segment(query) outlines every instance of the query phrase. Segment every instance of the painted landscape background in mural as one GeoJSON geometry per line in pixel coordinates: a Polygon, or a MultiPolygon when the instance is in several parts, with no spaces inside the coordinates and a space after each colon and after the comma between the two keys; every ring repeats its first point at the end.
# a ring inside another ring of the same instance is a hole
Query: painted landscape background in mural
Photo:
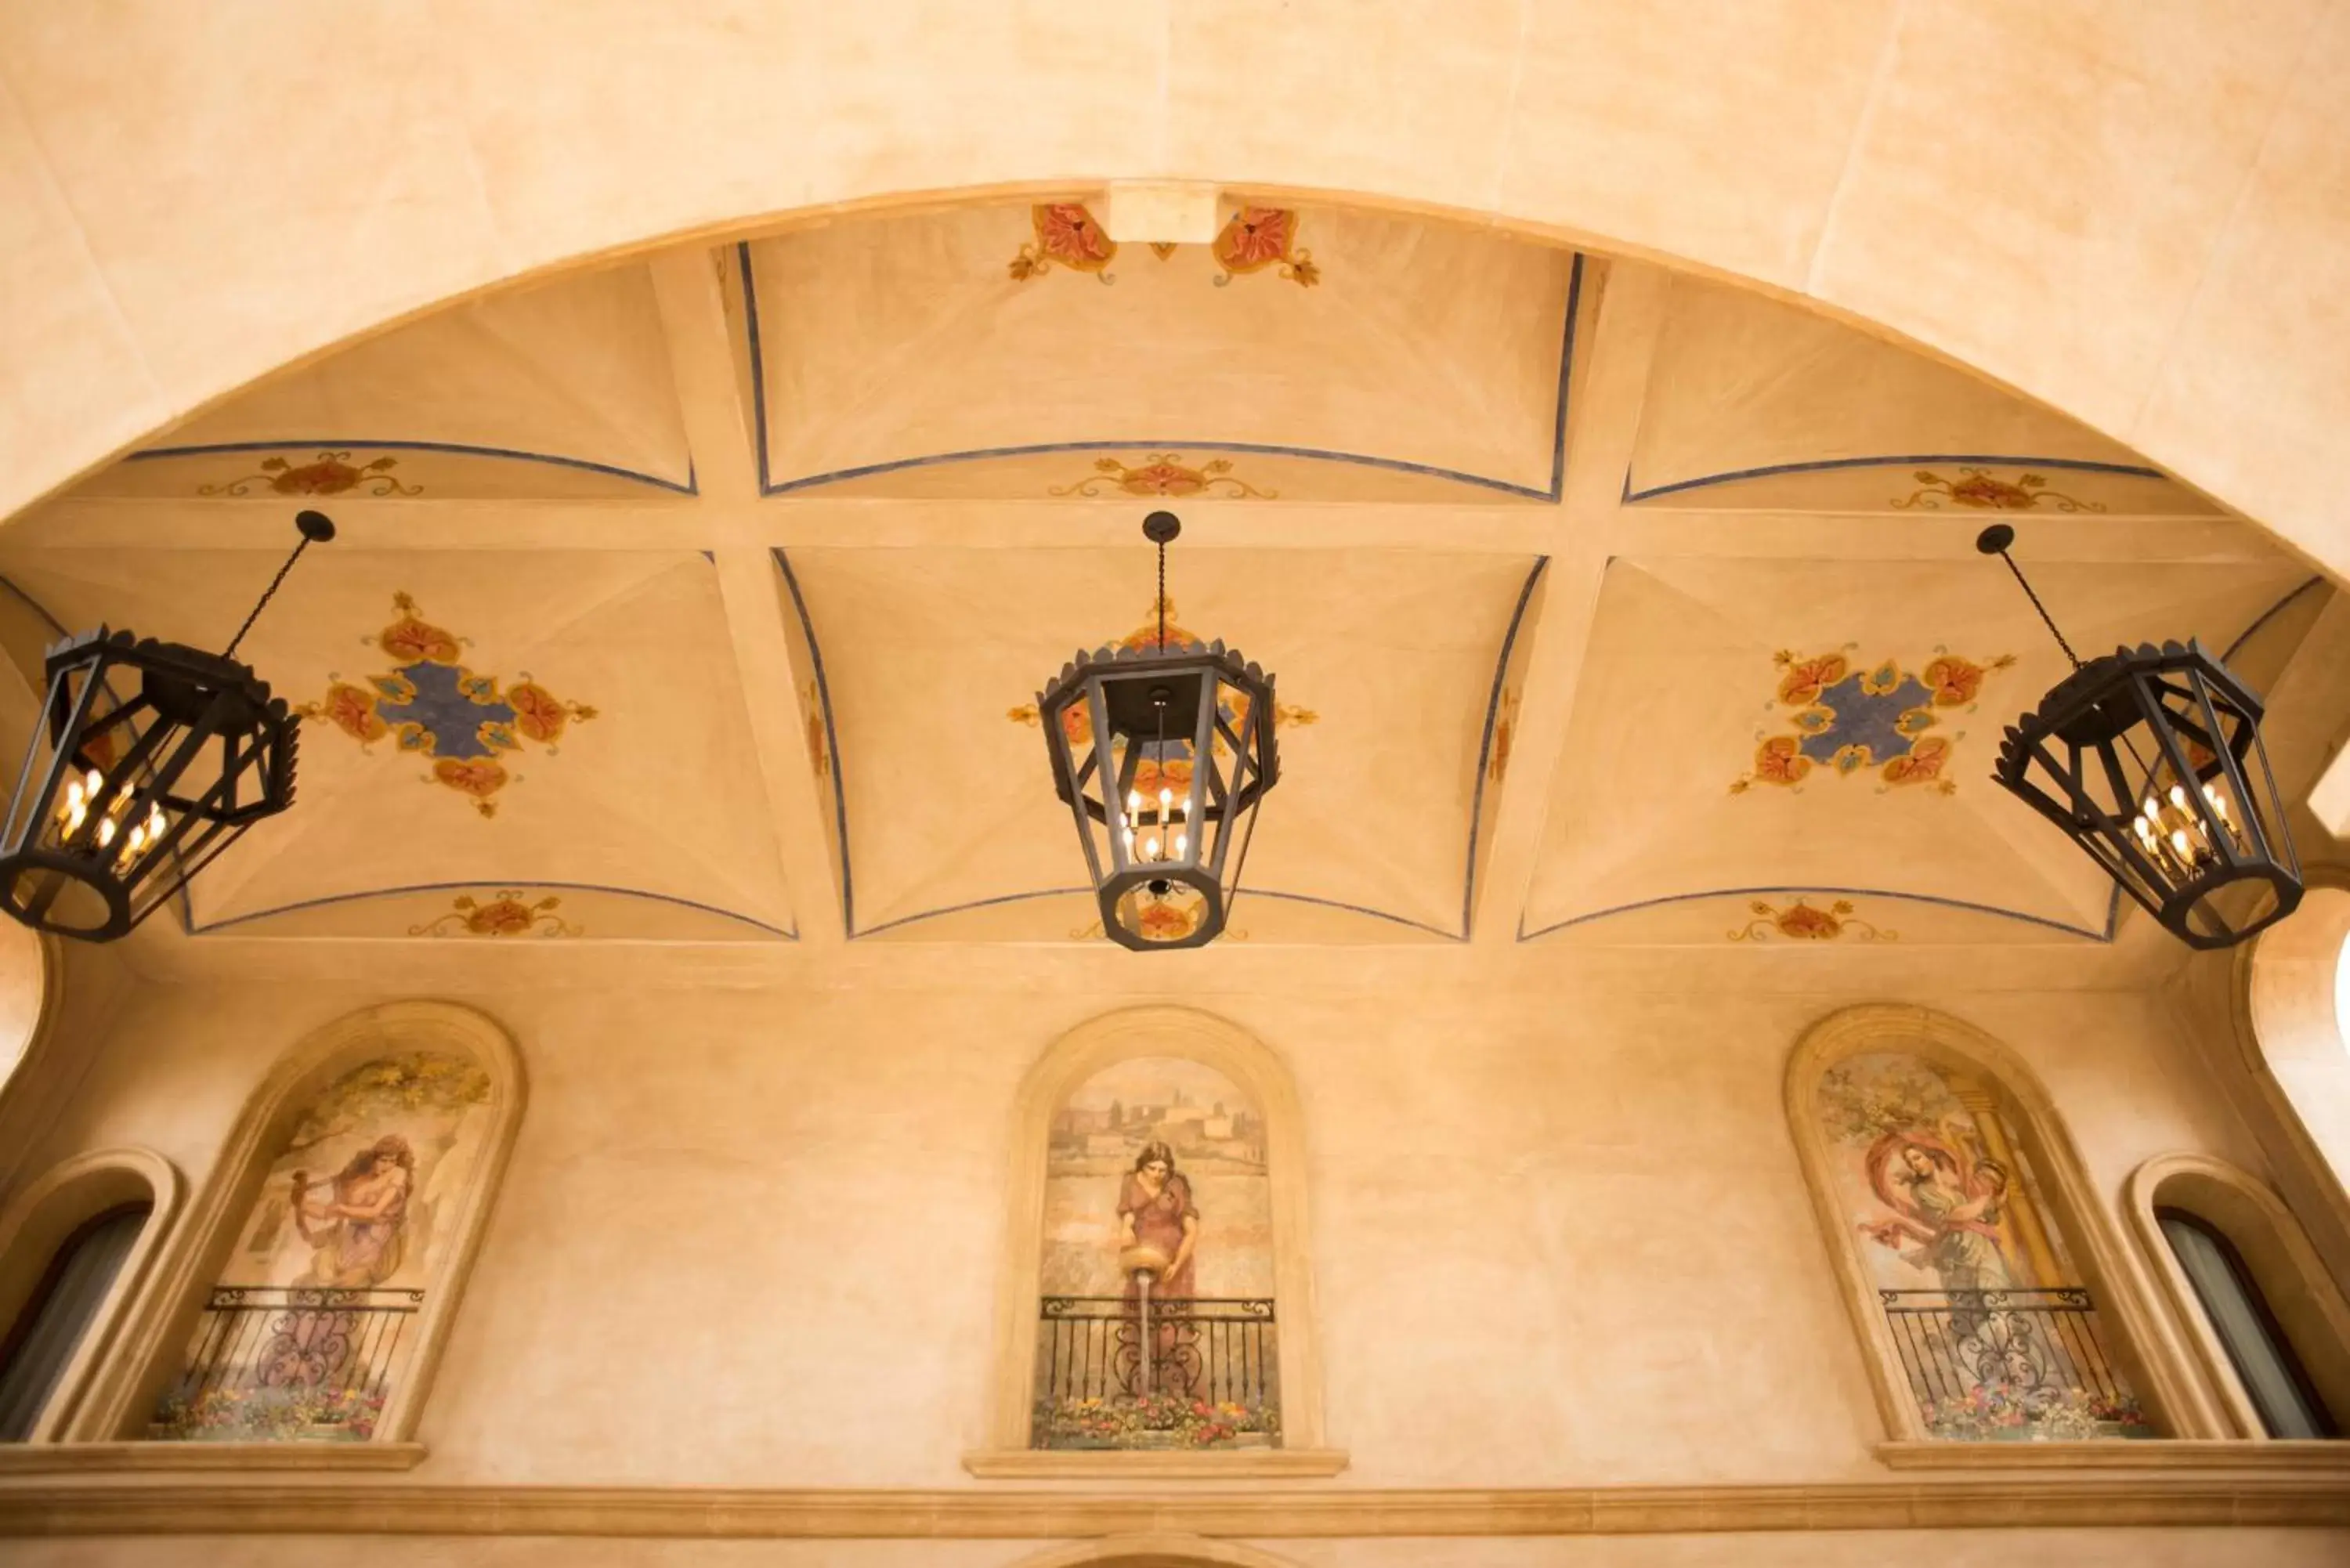
{"type": "Polygon", "coordinates": [[[461,1056],[417,1053],[379,1057],[339,1075],[307,1106],[273,1161],[200,1319],[182,1376],[164,1397],[150,1428],[155,1438],[207,1440],[366,1440],[410,1363],[429,1286],[484,1147],[492,1088],[485,1071],[461,1056]]]}
{"type": "Polygon", "coordinates": [[[1266,1446],[1279,1441],[1271,1202],[1262,1110],[1230,1078],[1196,1061],[1153,1057],[1116,1064],[1082,1083],[1056,1107],[1048,1128],[1035,1442],[1041,1448],[1135,1448],[1266,1446]]]}
{"type": "Polygon", "coordinates": [[[1851,1057],[1823,1074],[1815,1106],[1833,1156],[1838,1195],[1928,1431],[1937,1438],[1981,1440],[2149,1436],[2131,1388],[2111,1355],[2095,1305],[1994,1090],[1987,1084],[1915,1054],[1886,1052],[1851,1057]]]}

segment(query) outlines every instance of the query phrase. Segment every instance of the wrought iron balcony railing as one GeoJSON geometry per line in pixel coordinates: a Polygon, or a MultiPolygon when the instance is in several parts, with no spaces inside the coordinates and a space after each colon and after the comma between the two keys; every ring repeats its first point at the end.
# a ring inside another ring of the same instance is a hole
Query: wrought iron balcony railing
{"type": "Polygon", "coordinates": [[[1204,1447],[1278,1444],[1279,1367],[1274,1303],[1264,1298],[1152,1298],[1146,1303],[1115,1296],[1043,1297],[1038,1325],[1035,1444],[1040,1447],[1204,1447]]]}
{"type": "Polygon", "coordinates": [[[2043,1426],[2069,1409],[2076,1418],[2115,1429],[2144,1426],[2126,1379],[2115,1364],[2089,1290],[2069,1287],[2004,1290],[1880,1290],[1879,1298],[1905,1373],[1930,1428],[1945,1436],[1982,1436],[1981,1411],[2008,1412],[2005,1424],[2020,1428],[2043,1426]]]}
{"type": "Polygon", "coordinates": [[[220,1285],[211,1291],[193,1335],[187,1368],[163,1398],[156,1421],[158,1435],[186,1438],[366,1438],[388,1394],[402,1343],[426,1296],[422,1290],[220,1285]]]}

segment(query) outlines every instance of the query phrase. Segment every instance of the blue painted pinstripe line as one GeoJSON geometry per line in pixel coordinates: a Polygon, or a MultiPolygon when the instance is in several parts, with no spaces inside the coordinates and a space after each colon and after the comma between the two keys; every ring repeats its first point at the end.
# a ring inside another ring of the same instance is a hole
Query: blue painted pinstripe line
{"type": "Polygon", "coordinates": [[[1579,251],[1573,254],[1565,313],[1565,320],[1555,392],[1552,472],[1547,499],[1555,504],[1563,499],[1569,399],[1574,351],[1585,265],[1585,256],[1579,251]]]}
{"type": "Polygon", "coordinates": [[[844,931],[851,940],[859,934],[855,927],[850,841],[841,763],[827,672],[817,637],[802,592],[783,547],[775,546],[770,552],[784,579],[810,650],[818,701],[826,733],[828,769],[834,797],[837,832],[839,840],[844,931]]]}
{"type": "Polygon", "coordinates": [[[1520,591],[1496,663],[1477,762],[1468,846],[1461,923],[1460,937],[1464,942],[1471,937],[1475,891],[1479,838],[1483,798],[1499,704],[1514,645],[1534,589],[1547,567],[1549,556],[1537,557],[1520,591]]]}
{"type": "Polygon", "coordinates": [[[314,909],[411,894],[487,888],[510,888],[519,891],[554,888],[570,891],[596,893],[670,905],[712,915],[743,924],[781,940],[797,940],[795,930],[772,926],[753,917],[682,898],[606,885],[546,880],[484,877],[400,886],[305,899],[224,919],[192,929],[191,935],[211,935],[258,920],[314,909]]]}
{"type": "Polygon", "coordinates": [[[1629,470],[1626,477],[1623,502],[1627,504],[1693,489],[1789,473],[1930,463],[1997,465],[2114,473],[2135,477],[2163,479],[2168,476],[2151,467],[2085,460],[1991,454],[1934,453],[1863,457],[1781,463],[1701,476],[1636,492],[1631,490],[1629,470]]]}
{"type": "Polygon", "coordinates": [[[1785,894],[1879,898],[1932,905],[2020,921],[2101,942],[2111,942],[2114,915],[2110,908],[2106,932],[2069,924],[2056,919],[1939,896],[1900,892],[1886,888],[1828,887],[1813,884],[1709,889],[1659,897],[1594,911],[1558,921],[1531,932],[1521,931],[1519,941],[1533,941],[1558,931],[1611,917],[1666,905],[1715,898],[1785,894]]]}
{"type": "Polygon", "coordinates": [[[763,348],[749,242],[738,242],[736,247],[738,276],[743,295],[752,392],[758,484],[763,496],[775,493],[770,474],[768,421],[765,401],[763,348]]]}
{"type": "Polygon", "coordinates": [[[335,437],[244,441],[146,449],[128,454],[126,461],[150,461],[228,453],[283,451],[286,449],[420,451],[538,463],[595,472],[650,485],[677,494],[698,495],[698,477],[690,461],[688,481],[681,484],[662,477],[584,459],[495,447],[427,441],[377,440],[350,437],[335,437]]]}
{"type": "Polygon", "coordinates": [[[1552,477],[1548,489],[1406,460],[1291,445],[1223,441],[1190,441],[1162,437],[1019,444],[937,453],[870,463],[782,481],[774,480],[770,469],[764,360],[753,268],[747,241],[737,244],[738,273],[743,292],[761,494],[770,497],[876,475],[920,468],[1001,458],[1061,452],[1129,450],[1206,451],[1297,457],[1419,474],[1481,487],[1525,499],[1555,503],[1562,497],[1569,381],[1585,258],[1579,251],[1572,254],[1555,409],[1552,477]]]}
{"type": "MultiPolygon", "coordinates": [[[[1253,888],[1242,888],[1232,899],[1235,907],[1244,898],[1271,898],[1359,914],[1423,932],[1448,941],[1458,942],[1463,939],[1442,928],[1381,910],[1334,899],[1253,888]]],[[[1090,897],[1092,888],[1067,888],[994,896],[892,919],[856,934],[862,939],[916,923],[971,910],[1041,898],[1059,897],[1090,897]]]]}
{"type": "Polygon", "coordinates": [[[2229,644],[2220,656],[2222,662],[2231,658],[2272,618],[2310,590],[2324,585],[2326,579],[2321,575],[2308,578],[2263,612],[2233,640],[2229,644]]]}

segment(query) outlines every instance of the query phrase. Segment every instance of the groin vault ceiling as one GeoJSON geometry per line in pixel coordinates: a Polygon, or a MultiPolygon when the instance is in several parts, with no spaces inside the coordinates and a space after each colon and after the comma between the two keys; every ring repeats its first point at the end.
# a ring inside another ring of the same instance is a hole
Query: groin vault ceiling
{"type": "Polygon", "coordinates": [[[134,943],[1086,943],[1098,936],[1032,703],[1070,655],[1138,634],[1155,612],[1143,512],[1179,510],[1169,617],[1278,672],[1284,782],[1266,804],[1230,939],[1237,945],[2095,945],[2146,938],[2092,866],[1988,779],[2001,729],[2060,678],[2064,661],[2007,575],[1971,549],[1986,520],[2012,521],[2039,589],[2082,649],[2194,634],[2263,684],[2334,680],[2297,660],[2332,597],[2309,570],[2129,451],[1912,350],[1750,293],[1471,229],[1233,200],[1213,244],[1112,243],[1081,202],[905,213],[681,248],[463,303],[294,370],[198,415],[0,532],[5,742],[22,736],[47,639],[101,620],[198,644],[224,639],[272,570],[296,506],[328,509],[344,538],[307,558],[244,649],[306,719],[298,805],[257,829],[134,943]]]}

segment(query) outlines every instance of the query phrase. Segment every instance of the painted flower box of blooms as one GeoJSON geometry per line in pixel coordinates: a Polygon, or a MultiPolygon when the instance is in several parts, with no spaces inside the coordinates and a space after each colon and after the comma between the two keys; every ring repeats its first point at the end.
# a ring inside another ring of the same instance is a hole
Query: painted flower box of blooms
{"type": "Polygon", "coordinates": [[[323,1390],[295,1386],[276,1387],[214,1387],[189,1399],[174,1397],[164,1399],[149,1428],[155,1440],[256,1442],[363,1441],[372,1439],[385,1403],[382,1392],[363,1394],[352,1389],[323,1390]]]}
{"type": "Polygon", "coordinates": [[[1034,1428],[1034,1446],[1045,1449],[1168,1450],[1278,1448],[1278,1413],[1271,1407],[1167,1393],[1147,1396],[1066,1397],[1039,1404],[1034,1428]]]}
{"type": "Polygon", "coordinates": [[[2078,1388],[2060,1392],[2042,1387],[2022,1389],[2002,1381],[1981,1384],[1960,1396],[1921,1402],[1921,1413],[1931,1438],[1964,1441],[2048,1441],[2152,1438],[2154,1434],[2134,1398],[2094,1394],[2078,1388]]]}

